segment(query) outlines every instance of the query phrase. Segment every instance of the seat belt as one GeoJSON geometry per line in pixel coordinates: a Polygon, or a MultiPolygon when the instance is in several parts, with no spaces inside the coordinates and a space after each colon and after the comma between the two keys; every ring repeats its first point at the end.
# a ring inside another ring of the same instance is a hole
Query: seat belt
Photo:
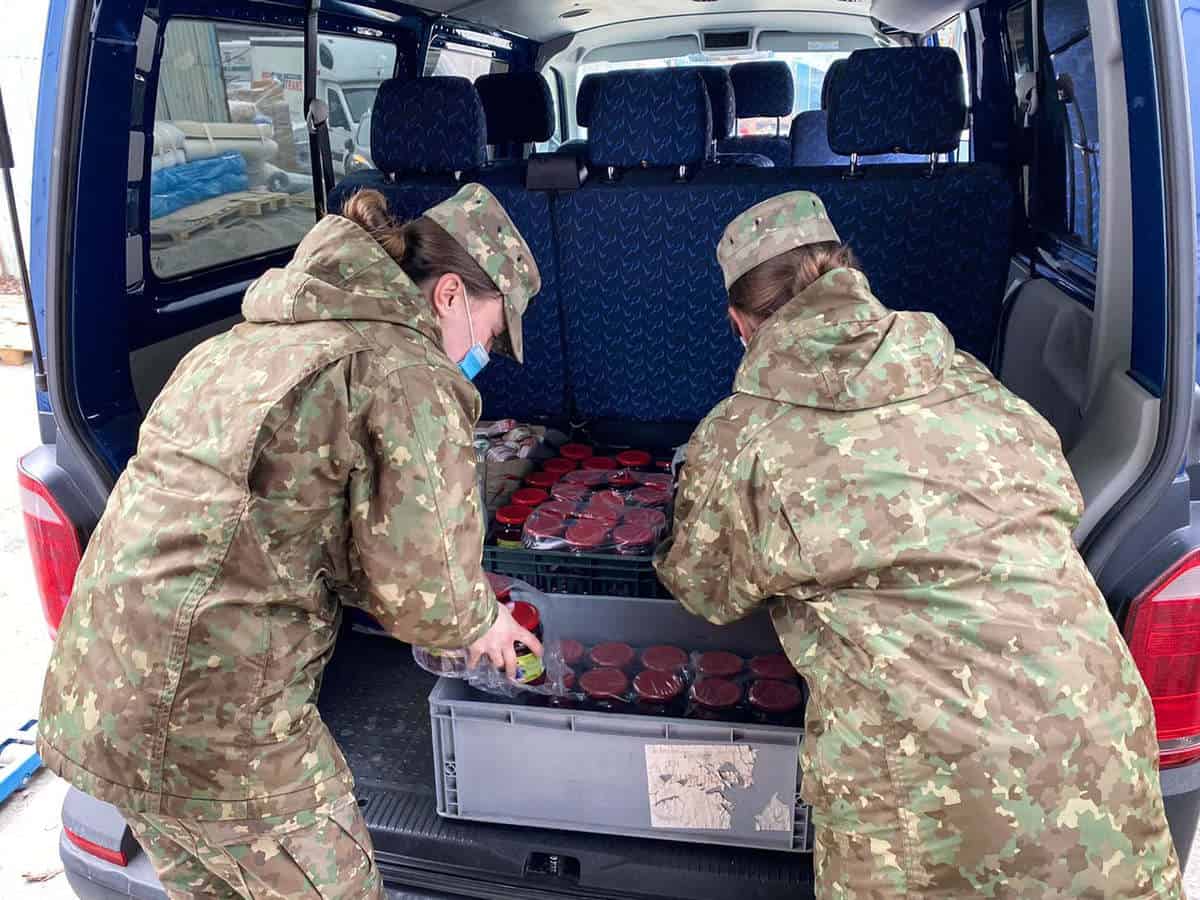
{"type": "Polygon", "coordinates": [[[328,131],[328,105],[317,97],[319,40],[318,16],[321,0],[306,0],[306,26],[304,38],[304,85],[306,120],[309,138],[310,160],[312,166],[315,216],[318,221],[326,215],[328,194],[334,186],[334,179],[331,150],[328,131]]]}

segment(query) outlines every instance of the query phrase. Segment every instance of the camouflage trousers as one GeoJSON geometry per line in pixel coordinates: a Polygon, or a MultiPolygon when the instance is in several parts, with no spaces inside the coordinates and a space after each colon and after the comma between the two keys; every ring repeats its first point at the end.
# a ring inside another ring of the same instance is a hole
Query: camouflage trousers
{"type": "Polygon", "coordinates": [[[149,856],[170,900],[280,900],[294,898],[319,900],[381,900],[384,896],[381,877],[374,863],[371,839],[354,797],[349,795],[314,809],[288,816],[238,821],[198,821],[132,812],[123,812],[141,846],[149,856]]]}

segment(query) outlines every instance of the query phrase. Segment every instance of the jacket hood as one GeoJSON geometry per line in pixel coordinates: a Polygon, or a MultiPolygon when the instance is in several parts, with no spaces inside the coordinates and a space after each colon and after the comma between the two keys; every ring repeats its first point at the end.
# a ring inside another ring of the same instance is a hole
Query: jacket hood
{"type": "Polygon", "coordinates": [[[735,391],[793,405],[840,411],[864,409],[905,401],[927,394],[940,385],[954,357],[955,345],[946,327],[931,313],[890,311],[872,295],[865,274],[851,268],[831,271],[803,291],[764,322],[752,340],[735,379],[735,391]]]}
{"type": "Polygon", "coordinates": [[[350,320],[387,322],[411,327],[436,342],[440,337],[440,330],[424,295],[399,266],[367,232],[349,220],[333,214],[322,219],[306,236],[285,268],[269,270],[247,290],[242,307],[244,319],[253,322],[294,323],[323,320],[350,320]]]}

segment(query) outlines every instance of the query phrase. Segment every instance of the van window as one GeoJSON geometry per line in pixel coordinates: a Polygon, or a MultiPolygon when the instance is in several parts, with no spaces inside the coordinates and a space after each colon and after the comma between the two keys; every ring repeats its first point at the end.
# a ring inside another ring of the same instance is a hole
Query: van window
{"type": "Polygon", "coordinates": [[[561,113],[559,86],[556,71],[548,67],[542,74],[549,87],[552,101],[553,118],[551,135],[548,141],[535,143],[534,148],[535,152],[552,152],[560,146],[562,140],[559,134],[561,113]]]}
{"type": "Polygon", "coordinates": [[[510,68],[508,62],[497,58],[491,51],[469,45],[450,42],[444,42],[430,46],[424,71],[425,76],[464,76],[473,82],[479,77],[486,74],[500,74],[508,72],[510,68]]]}
{"type": "MultiPolygon", "coordinates": [[[[158,77],[155,111],[154,153],[150,168],[150,263],[157,277],[168,278],[294,246],[314,224],[311,165],[304,106],[304,41],[301,33],[276,28],[174,18],[167,23],[158,77]]],[[[336,173],[344,172],[357,130],[351,94],[369,106],[380,83],[395,72],[396,46],[384,42],[322,34],[318,50],[318,94],[329,103],[331,145],[336,173]]]]}
{"type": "Polygon", "coordinates": [[[1043,14],[1044,64],[1042,97],[1045,101],[1043,133],[1051,135],[1049,153],[1057,154],[1058,160],[1039,158],[1039,166],[1044,175],[1040,188],[1048,191],[1039,207],[1046,226],[1069,243],[1094,254],[1097,250],[1100,219],[1099,136],[1096,76],[1086,0],[1046,0],[1043,14]],[[1059,187],[1047,184],[1046,179],[1062,179],[1059,187]]]}
{"type": "MultiPolygon", "coordinates": [[[[964,83],[964,97],[971,98],[969,66],[967,56],[967,18],[965,13],[960,13],[937,28],[933,34],[933,42],[936,46],[952,48],[957,54],[962,68],[964,83]]],[[[962,133],[957,154],[957,161],[970,161],[971,154],[970,129],[968,125],[962,133]]]]}

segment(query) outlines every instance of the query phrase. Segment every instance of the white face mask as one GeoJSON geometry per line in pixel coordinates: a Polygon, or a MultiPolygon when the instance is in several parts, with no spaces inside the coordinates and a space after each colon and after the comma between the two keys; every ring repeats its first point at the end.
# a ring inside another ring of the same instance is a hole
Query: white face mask
{"type": "Polygon", "coordinates": [[[464,285],[463,298],[466,310],[471,345],[463,359],[457,362],[459,367],[468,380],[473,381],[490,361],[490,356],[486,348],[476,340],[471,312],[470,301],[464,285]]]}
{"type": "Polygon", "coordinates": [[[744,350],[748,348],[748,342],[745,337],[739,334],[739,340],[744,350]]]}

